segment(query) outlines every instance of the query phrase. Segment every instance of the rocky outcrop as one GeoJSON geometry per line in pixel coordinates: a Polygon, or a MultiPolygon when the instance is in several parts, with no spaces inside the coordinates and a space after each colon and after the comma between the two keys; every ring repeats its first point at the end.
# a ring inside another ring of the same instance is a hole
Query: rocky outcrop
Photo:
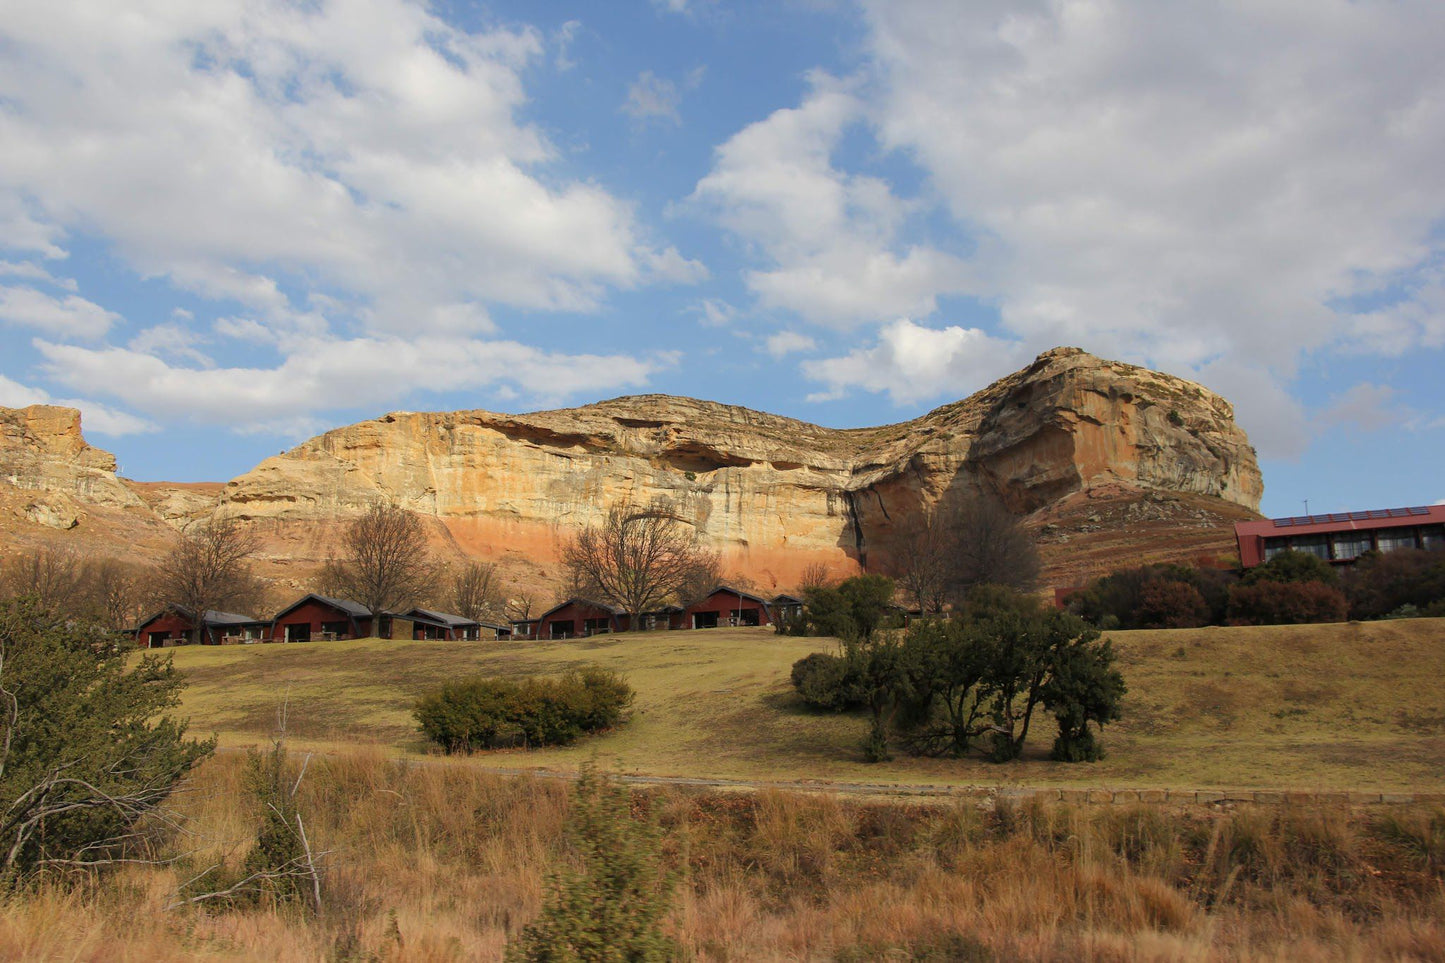
{"type": "Polygon", "coordinates": [[[544,576],[562,541],[579,526],[599,521],[614,501],[669,498],[706,543],[722,551],[726,565],[767,587],[792,585],[804,567],[819,562],[847,571],[885,553],[900,522],[925,509],[985,491],[1021,513],[1033,513],[1093,485],[1214,497],[1252,513],[1263,490],[1255,456],[1227,401],[1197,384],[1137,367],[1102,360],[1077,349],[1060,348],[970,397],[908,422],[875,428],[835,430],[733,406],[659,395],[634,396],[571,409],[517,416],[475,411],[394,414],[325,433],[229,482],[221,496],[221,510],[255,521],[277,558],[317,562],[328,555],[336,527],[381,497],[435,518],[435,536],[463,553],[513,562],[544,576]]]}
{"type": "Polygon", "coordinates": [[[72,408],[37,405],[18,409],[0,408],[0,505],[11,516],[61,531],[77,528],[92,510],[146,510],[143,503],[116,475],[116,461],[111,453],[89,446],[82,437],[80,413],[72,408]]]}

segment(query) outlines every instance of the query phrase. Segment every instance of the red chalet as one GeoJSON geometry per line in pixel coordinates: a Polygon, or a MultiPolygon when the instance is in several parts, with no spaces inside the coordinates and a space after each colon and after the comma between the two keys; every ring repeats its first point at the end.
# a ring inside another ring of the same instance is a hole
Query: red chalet
{"type": "Polygon", "coordinates": [[[620,607],[596,601],[573,597],[562,602],[537,617],[534,637],[538,639],[568,639],[625,630],[629,621],[626,611],[620,607]]]}
{"type": "Polygon", "coordinates": [[[1249,568],[1263,563],[1285,550],[1306,552],[1333,563],[1349,563],[1368,551],[1388,552],[1403,549],[1445,550],[1445,505],[1304,516],[1235,523],[1242,568],[1249,568]]]}
{"type": "MultiPolygon", "coordinates": [[[[331,598],[309,593],[279,613],[272,623],[270,637],[271,641],[302,642],[314,640],[327,640],[364,638],[379,634],[373,630],[371,613],[364,605],[348,600],[331,598]]],[[[389,632],[389,617],[383,615],[381,632],[389,632]]]]}
{"type": "MultiPolygon", "coordinates": [[[[195,623],[193,611],[182,607],[174,607],[157,613],[140,623],[135,632],[135,639],[140,646],[154,648],[190,642],[195,623]]],[[[266,637],[269,622],[238,614],[209,610],[202,621],[201,644],[213,644],[260,641],[266,637]]]]}
{"type": "Polygon", "coordinates": [[[755,626],[771,624],[772,617],[768,600],[748,592],[723,585],[716,588],[702,600],[687,607],[683,614],[683,627],[696,629],[722,626],[755,626]]]}

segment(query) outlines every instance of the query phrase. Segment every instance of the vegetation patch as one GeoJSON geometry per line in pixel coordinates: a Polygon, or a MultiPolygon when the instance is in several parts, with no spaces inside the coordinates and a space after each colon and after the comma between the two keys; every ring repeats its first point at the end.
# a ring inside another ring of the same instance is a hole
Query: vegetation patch
{"type": "Polygon", "coordinates": [[[590,667],[555,677],[514,679],[481,677],[449,684],[420,698],[413,712],[425,736],[450,754],[509,745],[536,747],[568,745],[585,735],[613,728],[622,722],[635,697],[632,689],[619,675],[604,669],[590,667]]]}

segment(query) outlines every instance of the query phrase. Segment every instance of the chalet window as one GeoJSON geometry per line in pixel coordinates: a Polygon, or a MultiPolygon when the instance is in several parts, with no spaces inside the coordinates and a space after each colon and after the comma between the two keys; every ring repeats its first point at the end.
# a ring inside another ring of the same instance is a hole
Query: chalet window
{"type": "Polygon", "coordinates": [[[1351,560],[1372,549],[1372,540],[1369,532],[1362,531],[1339,532],[1331,535],[1331,547],[1333,558],[1337,560],[1351,560]]]}
{"type": "Polygon", "coordinates": [[[710,612],[697,612],[693,614],[693,629],[715,628],[719,626],[719,614],[714,611],[710,612]]]}
{"type": "Polygon", "coordinates": [[[1288,549],[1288,540],[1283,537],[1270,537],[1265,539],[1264,555],[1265,561],[1269,561],[1282,552],[1288,549]]]}
{"type": "Polygon", "coordinates": [[[1290,541],[1290,546],[1293,550],[1314,555],[1324,560],[1330,560],[1330,552],[1329,537],[1325,535],[1306,535],[1293,537],[1290,541]]]}
{"type": "Polygon", "coordinates": [[[339,639],[348,637],[349,631],[349,623],[346,621],[331,621],[321,623],[321,629],[322,633],[331,637],[339,639]]]}
{"type": "Polygon", "coordinates": [[[550,638],[555,639],[563,639],[570,638],[575,631],[575,624],[574,620],[555,620],[550,623],[550,638]]]}
{"type": "Polygon", "coordinates": [[[284,640],[287,642],[305,642],[309,641],[311,636],[309,623],[298,623],[284,625],[284,640]]]}
{"type": "Polygon", "coordinates": [[[148,646],[154,648],[163,647],[169,638],[169,633],[164,631],[148,632],[148,646]]]}
{"type": "Polygon", "coordinates": [[[1421,547],[1428,550],[1438,550],[1445,549],[1445,525],[1422,526],[1420,530],[1421,542],[1421,547]]]}
{"type": "Polygon", "coordinates": [[[610,618],[590,618],[584,620],[584,630],[586,635],[600,634],[610,632],[610,618]]]}
{"type": "Polygon", "coordinates": [[[1414,527],[1402,527],[1382,530],[1377,533],[1378,547],[1381,552],[1389,552],[1402,549],[1412,549],[1417,547],[1416,534],[1414,527]]]}

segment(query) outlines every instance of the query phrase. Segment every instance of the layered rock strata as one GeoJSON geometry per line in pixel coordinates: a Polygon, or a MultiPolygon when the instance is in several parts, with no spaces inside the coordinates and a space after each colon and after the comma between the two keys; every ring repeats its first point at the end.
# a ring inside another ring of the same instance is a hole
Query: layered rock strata
{"type": "Polygon", "coordinates": [[[1253,513],[1263,490],[1255,455],[1226,400],[1197,384],[1135,366],[1106,361],[1076,349],[1059,348],[974,395],[908,422],[875,428],[836,430],[738,407],[660,395],[626,397],[578,408],[516,416],[489,412],[397,413],[325,433],[231,481],[220,496],[219,509],[255,522],[277,558],[317,563],[330,553],[337,527],[378,499],[388,499],[433,518],[433,536],[461,553],[513,563],[546,578],[563,541],[580,526],[598,522],[615,501],[667,498],[732,571],[746,574],[762,587],[791,586],[807,565],[822,563],[842,573],[882,561],[900,523],[924,510],[981,492],[1000,498],[1017,513],[1033,513],[1092,486],[1206,496],[1253,513]]]}

